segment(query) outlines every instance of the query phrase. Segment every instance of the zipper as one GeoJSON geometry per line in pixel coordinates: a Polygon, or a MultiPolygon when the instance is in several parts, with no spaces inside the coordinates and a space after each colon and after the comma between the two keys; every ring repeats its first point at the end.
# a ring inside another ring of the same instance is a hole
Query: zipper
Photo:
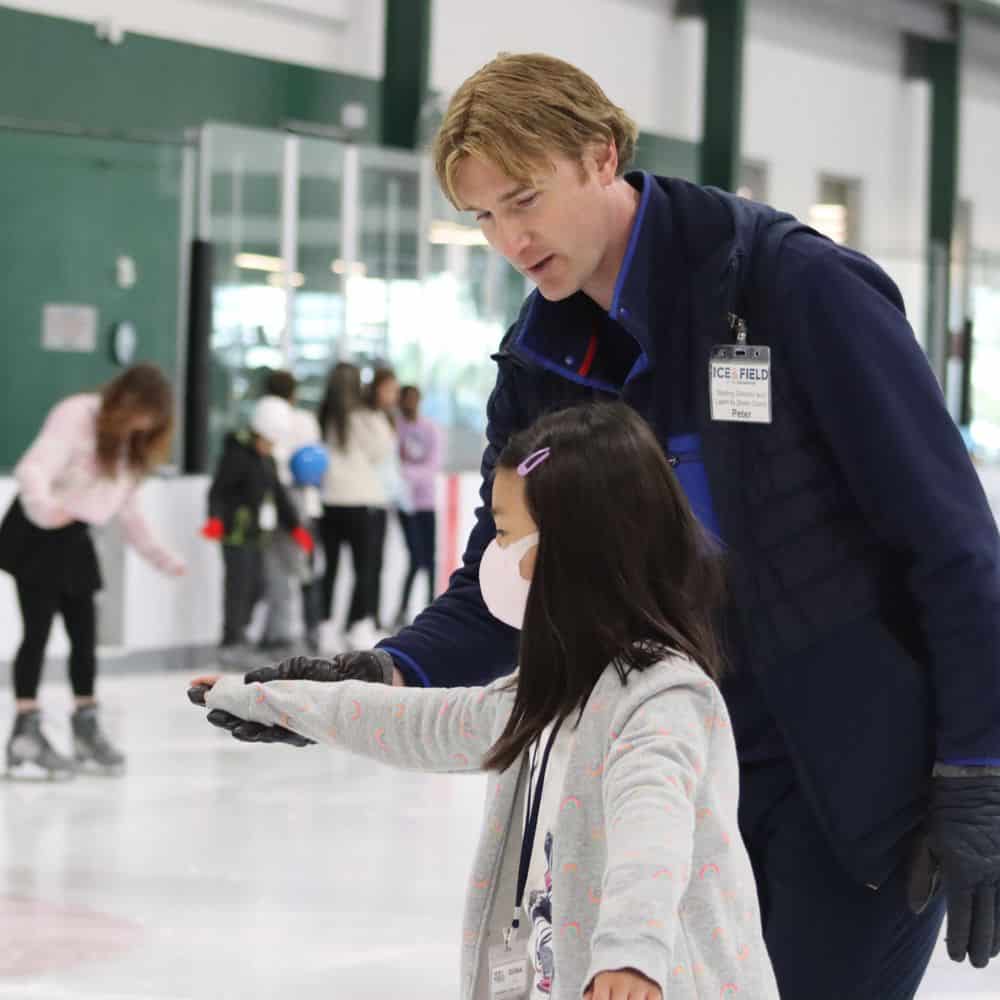
{"type": "Polygon", "coordinates": [[[702,451],[698,448],[687,450],[673,450],[666,453],[667,461],[671,468],[676,468],[681,465],[686,464],[698,463],[702,462],[702,451]]]}

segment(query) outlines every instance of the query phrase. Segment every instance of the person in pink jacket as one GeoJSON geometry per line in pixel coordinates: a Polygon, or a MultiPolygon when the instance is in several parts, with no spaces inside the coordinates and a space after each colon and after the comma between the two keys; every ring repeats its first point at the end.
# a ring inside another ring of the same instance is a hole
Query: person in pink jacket
{"type": "Polygon", "coordinates": [[[108,739],[98,721],[95,682],[97,669],[95,592],[103,585],[89,526],[105,524],[117,515],[128,543],[162,572],[180,576],[186,569],[182,559],[157,542],[142,513],[137,492],[145,478],[168,454],[172,430],[173,396],[169,381],[155,365],[139,364],[124,371],[98,393],[73,395],[58,403],[50,412],[41,431],[14,469],[19,491],[0,526],[0,568],[14,576],[24,625],[23,639],[14,661],[16,720],[5,752],[9,777],[71,777],[79,769],[97,769],[106,773],[122,773],[125,757],[108,739]],[[69,675],[77,707],[72,718],[75,761],[60,754],[42,733],[37,695],[49,633],[56,612],[62,615],[70,641],[69,675]]]}
{"type": "Polygon", "coordinates": [[[428,603],[435,598],[436,528],[435,482],[442,466],[440,431],[434,423],[420,414],[421,392],[415,385],[403,386],[400,395],[400,417],[396,424],[402,475],[409,492],[409,510],[400,510],[399,516],[409,554],[409,565],[402,590],[395,628],[401,629],[410,623],[408,612],[411,591],[419,570],[426,570],[428,579],[428,603]]]}

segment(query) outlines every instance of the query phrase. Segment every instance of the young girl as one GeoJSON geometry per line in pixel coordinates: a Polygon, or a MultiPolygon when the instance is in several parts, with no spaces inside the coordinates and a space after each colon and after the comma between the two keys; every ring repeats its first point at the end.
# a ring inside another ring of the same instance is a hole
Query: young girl
{"type": "MultiPolygon", "coordinates": [[[[492,495],[497,534],[480,562],[481,591],[492,614],[522,631],[518,671],[482,689],[408,689],[357,681],[323,684],[295,679],[246,684],[238,678],[224,677],[205,694],[205,705],[251,721],[282,725],[309,739],[345,748],[397,766],[435,771],[489,771],[483,829],[468,889],[462,952],[462,997],[472,1000],[551,997],[596,1000],[646,1000],[742,997],[765,1000],[779,997],[764,944],[752,870],[737,827],[738,766],[726,709],[714,679],[719,665],[710,621],[719,593],[717,555],[698,525],[652,432],[630,408],[616,404],[572,408],[546,417],[512,440],[499,459],[492,495]]],[[[288,678],[316,676],[314,660],[289,661],[270,672],[288,678]]]]}
{"type": "Polygon", "coordinates": [[[410,384],[401,389],[397,427],[401,472],[409,494],[409,511],[400,510],[399,516],[409,555],[409,565],[402,589],[395,627],[399,631],[411,622],[408,612],[411,592],[417,573],[426,569],[428,581],[428,603],[433,601],[436,591],[435,569],[436,553],[435,481],[441,469],[441,436],[436,424],[420,414],[421,390],[410,384]]]}
{"type": "Polygon", "coordinates": [[[101,587],[101,576],[89,525],[103,525],[117,515],[129,543],[162,572],[175,576],[184,572],[184,560],[157,542],[143,516],[137,493],[144,479],[169,453],[174,399],[167,377],[153,365],[139,364],[121,373],[99,393],[72,395],[53,408],[37,438],[14,469],[19,491],[0,527],[0,568],[14,576],[24,624],[24,637],[13,664],[16,716],[6,753],[9,776],[70,778],[78,766],[119,774],[126,759],[104,734],[97,717],[95,687],[97,667],[95,593],[101,587]],[[37,697],[48,636],[56,612],[62,614],[70,640],[69,674],[77,706],[72,721],[76,762],[57,752],[42,732],[37,697]]]}

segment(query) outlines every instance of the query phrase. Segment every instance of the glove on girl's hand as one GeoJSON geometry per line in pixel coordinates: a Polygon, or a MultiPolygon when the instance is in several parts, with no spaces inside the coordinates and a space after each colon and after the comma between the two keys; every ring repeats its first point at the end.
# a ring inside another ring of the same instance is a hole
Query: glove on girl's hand
{"type": "MultiPolygon", "coordinates": [[[[320,682],[336,682],[346,680],[361,680],[370,682],[392,684],[394,664],[391,656],[382,649],[339,654],[331,659],[314,658],[304,656],[292,657],[273,666],[256,669],[247,673],[244,678],[245,683],[266,683],[279,680],[306,680],[320,682]]],[[[301,747],[315,742],[280,726],[269,726],[244,720],[220,709],[214,709],[206,716],[210,723],[230,731],[235,739],[246,742],[284,743],[301,747]]]]}

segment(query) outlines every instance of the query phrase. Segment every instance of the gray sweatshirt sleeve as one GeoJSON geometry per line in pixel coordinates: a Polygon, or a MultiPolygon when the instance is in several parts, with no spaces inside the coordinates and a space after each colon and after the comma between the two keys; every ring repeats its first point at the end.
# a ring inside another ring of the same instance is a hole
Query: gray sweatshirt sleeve
{"type": "Polygon", "coordinates": [[[397,767],[424,771],[453,772],[481,770],[482,760],[506,721],[513,703],[513,691],[504,691],[505,677],[484,688],[405,688],[352,680],[339,682],[287,681],[247,684],[238,676],[223,676],[205,696],[208,709],[218,708],[244,719],[269,725],[281,725],[315,741],[335,746],[397,767]]]}
{"type": "Polygon", "coordinates": [[[607,858],[599,914],[591,945],[591,966],[584,981],[589,986],[593,977],[600,972],[633,967],[658,984],[666,997],[672,943],[678,927],[680,902],[691,876],[695,819],[694,790],[706,769],[710,735],[704,721],[715,713],[711,683],[692,678],[670,687],[643,701],[641,695],[623,699],[613,719],[604,766],[603,783],[607,858]]]}

